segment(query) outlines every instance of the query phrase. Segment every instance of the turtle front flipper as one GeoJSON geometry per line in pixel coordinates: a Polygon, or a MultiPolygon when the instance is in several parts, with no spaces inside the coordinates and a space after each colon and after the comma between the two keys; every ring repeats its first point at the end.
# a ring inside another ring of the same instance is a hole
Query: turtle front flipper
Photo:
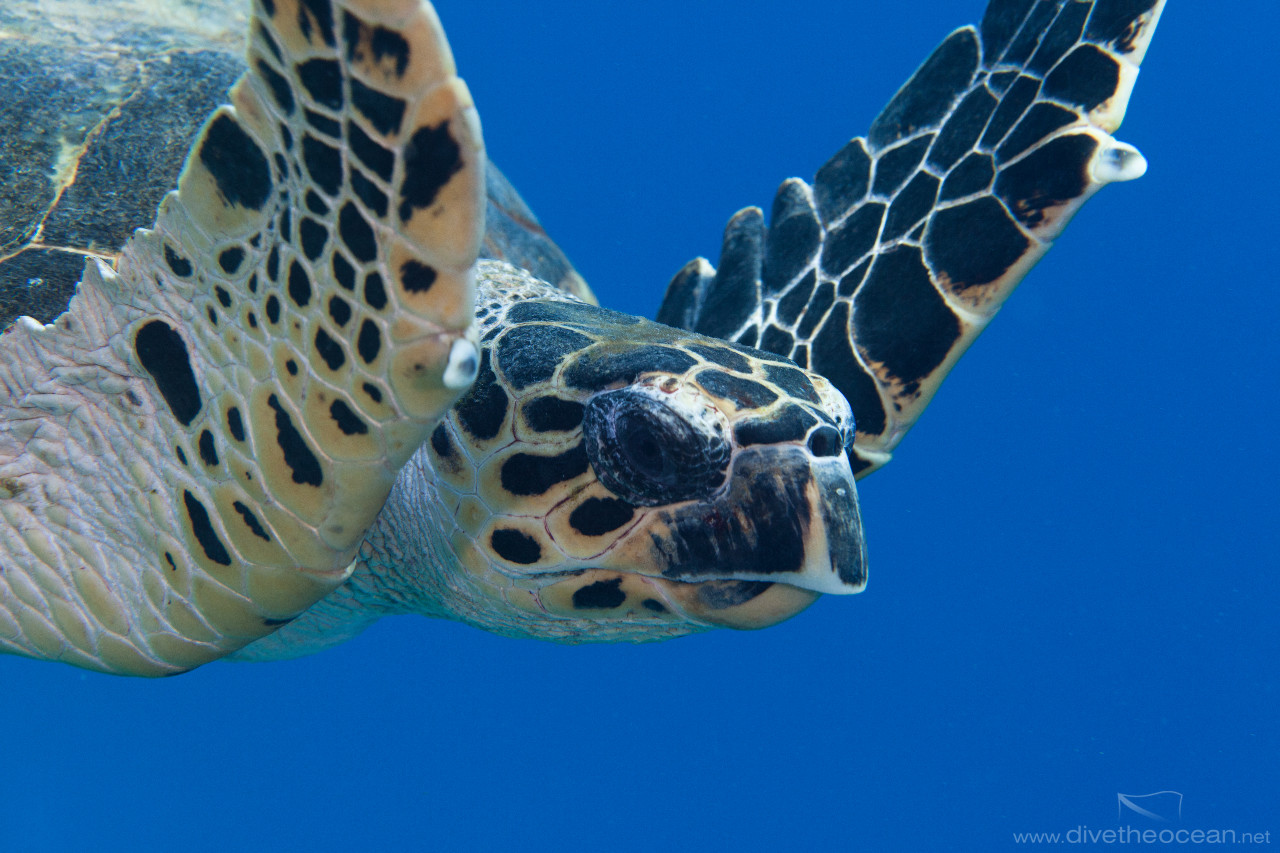
{"type": "Polygon", "coordinates": [[[344,580],[357,547],[385,501],[397,472],[475,375],[480,360],[473,338],[474,265],[483,232],[484,156],[478,121],[432,8],[419,0],[256,0],[248,49],[249,72],[231,89],[231,105],[215,110],[194,144],[176,190],[162,201],[154,230],[138,230],[126,245],[115,268],[91,261],[69,310],[49,327],[22,317],[0,340],[0,614],[0,649],[117,673],[155,675],[178,672],[222,656],[289,621],[344,580]]]}
{"type": "Polygon", "coordinates": [[[1110,137],[1119,124],[1165,0],[992,0],[979,27],[963,27],[944,40],[876,118],[866,138],[854,138],[817,172],[812,188],[799,178],[782,183],[773,205],[768,229],[758,207],[736,213],[726,228],[719,271],[700,257],[681,270],[668,287],[658,321],[785,355],[830,379],[848,398],[857,421],[854,468],[860,477],[880,467],[935,393],[941,381],[1084,201],[1106,183],[1140,177],[1147,166],[1137,150],[1110,137]]]}

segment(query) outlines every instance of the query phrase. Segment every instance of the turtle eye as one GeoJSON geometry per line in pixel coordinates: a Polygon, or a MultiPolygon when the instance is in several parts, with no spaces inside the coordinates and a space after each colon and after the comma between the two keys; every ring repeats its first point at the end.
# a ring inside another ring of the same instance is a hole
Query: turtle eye
{"type": "Polygon", "coordinates": [[[602,484],[619,497],[636,506],[650,506],[708,497],[724,483],[732,449],[723,436],[692,422],[663,402],[643,393],[623,389],[599,394],[586,405],[583,422],[584,442],[588,458],[602,484]]]}
{"type": "Polygon", "coordinates": [[[660,437],[655,434],[654,425],[634,411],[620,413],[615,422],[615,434],[621,454],[632,471],[656,483],[671,484],[674,475],[672,459],[664,451],[660,437]]]}

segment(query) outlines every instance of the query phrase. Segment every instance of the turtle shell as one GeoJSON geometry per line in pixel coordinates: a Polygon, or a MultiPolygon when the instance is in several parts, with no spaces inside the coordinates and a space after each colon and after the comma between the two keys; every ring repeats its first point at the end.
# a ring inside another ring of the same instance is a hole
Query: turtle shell
{"type": "MultiPolygon", "coordinates": [[[[8,0],[0,9],[0,265],[0,329],[24,313],[48,324],[66,309],[89,255],[113,260],[133,230],[151,225],[161,198],[175,186],[193,137],[245,68],[243,46],[248,24],[247,4],[197,0],[8,0]]],[[[512,263],[576,295],[594,301],[587,286],[505,177],[490,164],[487,181],[488,205],[483,256],[512,263]]]]}

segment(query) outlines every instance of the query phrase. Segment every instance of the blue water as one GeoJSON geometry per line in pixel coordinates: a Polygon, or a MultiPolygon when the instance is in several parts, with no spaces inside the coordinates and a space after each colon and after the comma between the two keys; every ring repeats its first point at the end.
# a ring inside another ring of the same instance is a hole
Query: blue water
{"type": "MultiPolygon", "coordinates": [[[[511,640],[420,618],[389,619],[349,645],[310,659],[270,665],[216,664],[174,680],[126,680],[0,657],[0,850],[417,850],[1012,850],[1014,832],[1170,828],[1280,833],[1278,405],[1277,64],[1272,47],[1280,16],[1273,1],[1172,2],[1164,15],[1121,134],[1150,158],[1149,175],[1094,199],[953,374],[892,464],[860,487],[873,569],[867,593],[822,601],[789,623],[760,633],[718,633],[647,647],[566,647],[511,640]],[[1181,792],[1182,818],[1164,825],[1117,807],[1117,793],[1181,792]]],[[[668,277],[695,254],[717,255],[722,224],[739,206],[767,204],[782,177],[810,174],[851,135],[857,134],[946,31],[981,15],[981,0],[730,2],[595,4],[554,0],[467,5],[441,0],[441,13],[482,114],[490,150],[608,306],[652,315],[668,277]]]]}

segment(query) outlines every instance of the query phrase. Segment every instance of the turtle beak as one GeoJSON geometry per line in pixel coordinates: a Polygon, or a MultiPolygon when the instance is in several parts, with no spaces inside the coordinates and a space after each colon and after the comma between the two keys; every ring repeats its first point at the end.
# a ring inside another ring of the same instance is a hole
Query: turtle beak
{"type": "Polygon", "coordinates": [[[711,581],[773,582],[813,593],[848,594],[862,591],[867,579],[865,544],[853,475],[845,455],[816,457],[804,447],[789,444],[751,446],[737,451],[726,486],[709,500],[685,502],[656,512],[639,537],[633,534],[622,550],[631,552],[628,562],[653,568],[644,572],[671,581],[695,584],[711,581]]]}

